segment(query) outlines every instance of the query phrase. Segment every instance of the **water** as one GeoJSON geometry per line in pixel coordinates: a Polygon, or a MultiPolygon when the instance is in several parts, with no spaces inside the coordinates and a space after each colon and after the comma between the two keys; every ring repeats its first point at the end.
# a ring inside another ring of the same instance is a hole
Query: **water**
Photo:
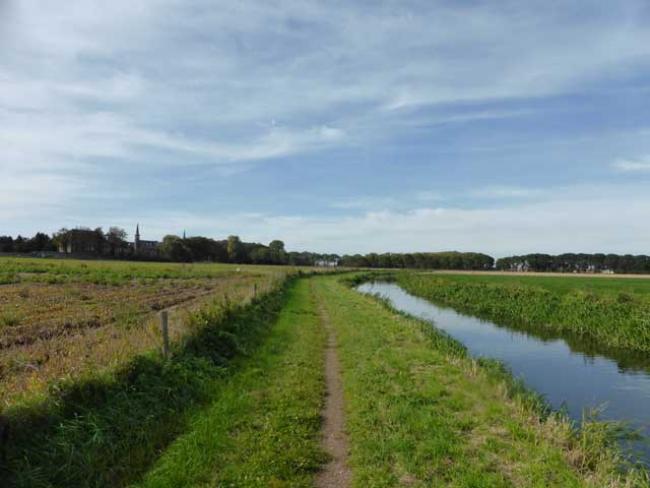
{"type": "MultiPolygon", "coordinates": [[[[472,355],[498,359],[507,365],[515,377],[521,378],[527,386],[542,394],[554,409],[564,408],[571,418],[579,421],[582,417],[584,409],[603,408],[600,418],[604,420],[624,420],[650,438],[650,355],[629,354],[601,349],[580,341],[574,337],[542,334],[499,325],[445,308],[409,294],[396,284],[375,282],[361,285],[358,290],[365,293],[378,294],[388,299],[396,309],[433,323],[437,327],[464,344],[472,355]]],[[[650,467],[650,445],[646,442],[640,443],[636,442],[626,447],[635,450],[634,457],[650,467]]]]}

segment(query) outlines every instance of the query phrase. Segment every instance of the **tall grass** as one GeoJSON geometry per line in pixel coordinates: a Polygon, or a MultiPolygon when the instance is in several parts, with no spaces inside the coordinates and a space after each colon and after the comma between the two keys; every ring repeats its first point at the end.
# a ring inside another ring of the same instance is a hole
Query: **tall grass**
{"type": "MultiPolygon", "coordinates": [[[[489,276],[478,280],[457,280],[439,276],[410,273],[399,273],[397,279],[400,285],[412,294],[500,323],[522,327],[532,327],[555,333],[567,333],[611,348],[650,352],[650,299],[647,295],[623,292],[596,292],[580,288],[580,280],[572,280],[573,288],[556,290],[547,286],[539,286],[517,282],[491,281],[489,276]]],[[[569,278],[554,278],[560,280],[569,278]]]]}

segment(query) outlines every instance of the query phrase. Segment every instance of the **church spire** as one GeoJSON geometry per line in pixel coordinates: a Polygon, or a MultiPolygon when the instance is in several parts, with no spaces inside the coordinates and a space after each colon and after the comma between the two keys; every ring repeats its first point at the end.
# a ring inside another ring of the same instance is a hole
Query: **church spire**
{"type": "Polygon", "coordinates": [[[140,249],[140,241],[139,222],[136,226],[136,230],[134,240],[134,250],[135,254],[138,254],[140,249]]]}

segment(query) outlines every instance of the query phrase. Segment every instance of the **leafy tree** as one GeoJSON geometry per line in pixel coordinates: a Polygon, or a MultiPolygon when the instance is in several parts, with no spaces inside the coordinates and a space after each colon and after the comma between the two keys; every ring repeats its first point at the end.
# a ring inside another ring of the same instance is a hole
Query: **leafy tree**
{"type": "Polygon", "coordinates": [[[3,235],[4,236],[0,236],[0,252],[13,252],[14,248],[14,241],[12,237],[3,235]]]}
{"type": "Polygon", "coordinates": [[[190,251],[185,245],[184,241],[180,237],[173,235],[166,235],[160,245],[159,251],[162,257],[171,261],[188,262],[192,260],[192,256],[190,251]]]}
{"type": "Polygon", "coordinates": [[[125,230],[118,227],[112,226],[106,234],[105,239],[108,245],[109,251],[112,256],[114,256],[120,252],[125,250],[128,246],[127,238],[127,234],[125,230]]]}
{"type": "Polygon", "coordinates": [[[269,243],[268,249],[269,249],[270,262],[276,264],[286,264],[287,260],[284,242],[280,240],[274,240],[269,243]]]}
{"type": "Polygon", "coordinates": [[[244,262],[244,257],[243,246],[241,241],[239,237],[235,235],[232,235],[227,238],[227,252],[229,261],[236,263],[244,262]]]}
{"type": "Polygon", "coordinates": [[[271,249],[265,246],[257,246],[251,251],[249,256],[252,263],[257,264],[266,264],[272,262],[271,249]]]}
{"type": "Polygon", "coordinates": [[[54,245],[51,238],[46,233],[38,232],[25,244],[25,248],[30,252],[39,251],[50,251],[55,249],[54,245]]]}

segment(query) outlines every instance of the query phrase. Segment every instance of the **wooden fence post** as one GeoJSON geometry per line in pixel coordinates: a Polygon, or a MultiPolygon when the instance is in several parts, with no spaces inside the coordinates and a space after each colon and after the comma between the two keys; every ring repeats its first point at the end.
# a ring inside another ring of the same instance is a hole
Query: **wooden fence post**
{"type": "Polygon", "coordinates": [[[160,315],[161,321],[161,327],[163,342],[163,355],[166,360],[169,356],[169,342],[168,319],[168,310],[163,310],[160,315]]]}

